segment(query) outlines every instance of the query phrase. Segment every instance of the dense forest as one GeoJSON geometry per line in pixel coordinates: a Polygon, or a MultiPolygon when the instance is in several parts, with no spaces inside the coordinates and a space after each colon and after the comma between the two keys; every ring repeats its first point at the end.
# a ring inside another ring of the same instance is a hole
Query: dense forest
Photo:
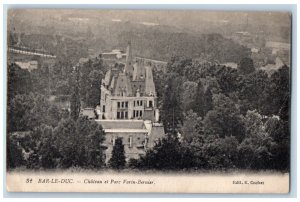
{"type": "Polygon", "coordinates": [[[100,146],[104,140],[105,136],[102,126],[79,115],[81,107],[94,107],[99,104],[101,79],[106,71],[103,62],[100,58],[95,58],[84,63],[73,66],[68,63],[59,60],[53,65],[40,65],[38,69],[30,71],[21,68],[14,63],[8,64],[7,111],[7,168],[13,168],[23,166],[33,169],[40,168],[53,168],[60,167],[64,168],[75,167],[98,168],[103,166],[103,150],[100,146]],[[69,105],[63,107],[57,103],[67,102],[69,105]]]}
{"type": "Polygon", "coordinates": [[[183,57],[174,57],[168,64],[168,73],[156,72],[154,76],[161,109],[161,118],[168,136],[162,140],[140,160],[133,160],[130,165],[134,167],[152,169],[202,169],[219,170],[235,168],[246,169],[271,169],[285,171],[289,171],[290,154],[290,68],[284,65],[269,77],[266,72],[253,68],[253,61],[249,58],[242,58],[237,69],[224,66],[211,65],[183,57]]]}

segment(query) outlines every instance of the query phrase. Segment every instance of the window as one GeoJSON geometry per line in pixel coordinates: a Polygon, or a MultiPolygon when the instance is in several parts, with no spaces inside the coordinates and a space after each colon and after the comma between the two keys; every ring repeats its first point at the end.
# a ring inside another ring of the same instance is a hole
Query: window
{"type": "Polygon", "coordinates": [[[103,107],[102,111],[105,112],[105,105],[103,105],[103,107]]]}
{"type": "Polygon", "coordinates": [[[129,139],[129,146],[131,149],[132,145],[132,136],[130,136],[129,139]]]}
{"type": "Polygon", "coordinates": [[[121,112],[121,119],[124,119],[124,112],[121,112]]]}
{"type": "Polygon", "coordinates": [[[126,110],[125,115],[125,119],[128,119],[128,112],[126,110]]]}
{"type": "Polygon", "coordinates": [[[128,101],[125,102],[125,107],[128,108],[128,101]]]}
{"type": "Polygon", "coordinates": [[[140,117],[142,117],[142,111],[140,111],[140,117]]]}
{"type": "Polygon", "coordinates": [[[120,119],[120,112],[117,112],[117,119],[120,119]]]}
{"type": "Polygon", "coordinates": [[[117,105],[119,109],[120,107],[120,102],[117,102],[117,105]]]}
{"type": "Polygon", "coordinates": [[[153,102],[151,101],[149,101],[149,107],[153,107],[153,102]]]}
{"type": "Polygon", "coordinates": [[[135,108],[135,102],[136,104],[135,100],[133,103],[133,104],[135,108]]]}
{"type": "Polygon", "coordinates": [[[122,102],[122,108],[124,108],[124,102],[122,102]]]}

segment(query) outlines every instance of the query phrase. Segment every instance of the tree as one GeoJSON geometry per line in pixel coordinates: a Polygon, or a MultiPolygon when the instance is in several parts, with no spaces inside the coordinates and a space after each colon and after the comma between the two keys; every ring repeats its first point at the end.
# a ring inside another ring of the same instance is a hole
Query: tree
{"type": "Polygon", "coordinates": [[[214,93],[218,92],[218,84],[212,81],[210,77],[206,77],[208,78],[204,79],[198,83],[197,90],[194,100],[193,105],[193,110],[198,113],[199,116],[204,117],[208,111],[209,111],[212,109],[213,105],[212,94],[213,96],[212,91],[216,92],[214,93]],[[206,86],[205,84],[206,82],[206,86]]]}
{"type": "Polygon", "coordinates": [[[234,168],[237,160],[237,148],[239,144],[237,139],[234,136],[222,138],[217,138],[213,136],[211,136],[206,138],[202,147],[204,158],[207,162],[207,168],[212,169],[221,169],[234,168]]]}
{"type": "Polygon", "coordinates": [[[230,98],[222,94],[218,94],[213,96],[213,110],[209,111],[206,115],[203,121],[204,129],[204,133],[207,135],[215,135],[223,138],[227,136],[235,136],[240,143],[244,137],[244,125],[243,120],[238,107],[230,98]]]}
{"type": "Polygon", "coordinates": [[[279,115],[282,120],[287,121],[289,120],[290,98],[290,71],[289,67],[285,66],[283,66],[277,71],[271,75],[270,82],[270,84],[267,89],[268,96],[266,100],[266,104],[267,102],[269,106],[270,104],[271,112],[272,114],[279,115]]]}
{"type": "Polygon", "coordinates": [[[101,94],[101,81],[103,77],[103,75],[102,71],[97,70],[92,70],[88,76],[88,79],[90,84],[90,88],[87,89],[86,96],[86,105],[90,107],[96,107],[97,103],[98,105],[100,100],[101,94]]]}
{"type": "Polygon", "coordinates": [[[181,89],[182,80],[180,76],[177,75],[179,74],[168,74],[167,76],[166,85],[164,89],[164,92],[162,102],[162,120],[164,124],[165,130],[168,133],[176,134],[178,130],[177,130],[180,124],[182,124],[183,118],[182,103],[180,99],[180,95],[181,89]]]}
{"type": "Polygon", "coordinates": [[[73,73],[72,84],[72,91],[70,101],[71,114],[72,119],[76,121],[79,116],[80,112],[81,108],[80,110],[81,105],[80,102],[79,85],[79,72],[76,67],[73,73]]]}
{"type": "Polygon", "coordinates": [[[101,126],[95,122],[91,121],[84,117],[79,117],[76,122],[71,118],[64,120],[62,120],[54,130],[54,134],[59,153],[61,157],[59,166],[65,168],[73,167],[80,166],[78,167],[95,168],[100,168],[103,164],[103,153],[101,145],[105,138],[104,132],[101,126]]]}
{"type": "Polygon", "coordinates": [[[257,142],[255,143],[259,144],[261,140],[267,136],[268,135],[265,130],[265,128],[263,124],[262,117],[260,114],[255,111],[248,111],[245,118],[245,137],[248,138],[253,138],[257,140],[257,142]]]}
{"type": "Polygon", "coordinates": [[[6,142],[7,148],[7,168],[10,169],[18,167],[22,165],[24,165],[24,159],[22,150],[18,144],[18,143],[14,138],[12,135],[13,134],[8,134],[7,137],[7,144],[6,142]]]}
{"type": "Polygon", "coordinates": [[[39,64],[38,68],[31,71],[30,73],[32,82],[32,86],[33,90],[35,93],[39,93],[45,95],[49,95],[50,91],[50,73],[49,68],[48,66],[43,64],[39,64]]]}
{"type": "Polygon", "coordinates": [[[184,75],[184,71],[185,67],[186,67],[192,64],[192,59],[190,58],[182,57],[176,56],[178,57],[172,57],[170,62],[168,63],[167,68],[168,72],[172,73],[176,73],[182,76],[184,75]]]}
{"type": "Polygon", "coordinates": [[[79,164],[80,158],[78,153],[80,152],[79,148],[78,147],[83,143],[80,137],[77,136],[76,131],[76,125],[74,120],[70,118],[69,119],[65,119],[61,120],[57,127],[55,128],[53,132],[56,140],[55,144],[56,144],[61,157],[58,166],[64,168],[68,168],[74,166],[79,166],[79,164]]]}
{"type": "Polygon", "coordinates": [[[101,125],[97,124],[95,121],[91,121],[89,120],[85,117],[81,117],[77,120],[76,127],[76,132],[79,137],[79,139],[82,139],[82,143],[80,144],[84,143],[84,145],[77,145],[81,148],[82,152],[82,159],[81,159],[83,167],[94,168],[99,168],[103,166],[104,164],[104,159],[103,150],[101,147],[101,145],[105,139],[105,133],[101,125]]]}
{"type": "Polygon", "coordinates": [[[261,115],[255,111],[248,111],[245,118],[245,128],[246,136],[245,138],[238,148],[239,152],[239,158],[243,160],[239,163],[239,167],[244,168],[261,169],[272,168],[272,156],[271,151],[275,144],[273,140],[265,130],[265,128],[263,124],[261,115]]]}
{"type": "Polygon", "coordinates": [[[245,57],[247,58],[244,58],[239,62],[238,67],[238,71],[239,73],[244,75],[254,72],[255,70],[254,66],[253,61],[251,58],[245,57]]]}
{"type": "Polygon", "coordinates": [[[55,168],[57,165],[57,160],[60,156],[58,152],[56,144],[55,145],[56,140],[54,134],[53,136],[53,131],[52,127],[46,126],[47,125],[43,125],[38,129],[41,133],[41,138],[39,146],[38,152],[37,152],[40,159],[40,166],[44,168],[55,168]]]}
{"type": "Polygon", "coordinates": [[[125,157],[124,146],[121,138],[117,138],[115,141],[115,144],[112,151],[112,156],[110,160],[109,161],[109,166],[114,169],[123,169],[125,166],[126,162],[125,157]]]}
{"type": "Polygon", "coordinates": [[[204,117],[206,113],[206,109],[204,107],[205,103],[204,96],[205,91],[204,87],[203,82],[200,81],[197,86],[197,89],[193,104],[193,111],[195,111],[200,117],[204,117]]]}
{"type": "Polygon", "coordinates": [[[8,115],[7,123],[8,125],[8,132],[19,131],[26,131],[32,129],[30,126],[31,126],[31,124],[29,120],[31,116],[30,112],[34,106],[34,98],[33,94],[28,95],[24,94],[24,95],[19,94],[21,95],[16,95],[8,105],[7,111],[8,115]]]}
{"type": "Polygon", "coordinates": [[[8,103],[9,105],[11,101],[16,95],[21,94],[28,94],[32,92],[33,92],[32,82],[30,72],[27,70],[21,69],[17,64],[13,63],[11,64],[9,64],[7,69],[8,71],[8,82],[7,86],[8,98],[8,103]]]}
{"type": "Polygon", "coordinates": [[[252,110],[256,109],[257,110],[261,113],[268,116],[270,107],[268,102],[266,102],[266,97],[269,93],[267,88],[270,85],[268,76],[265,71],[260,70],[238,77],[239,81],[237,82],[239,87],[237,91],[238,92],[238,96],[241,101],[242,102],[241,107],[242,114],[245,114],[248,110],[252,110]]]}
{"type": "Polygon", "coordinates": [[[238,157],[239,161],[237,162],[237,166],[240,168],[247,169],[251,169],[254,162],[255,154],[255,146],[252,142],[252,140],[247,138],[238,146],[238,157]]]}
{"type": "Polygon", "coordinates": [[[200,135],[204,135],[201,133],[203,133],[202,129],[203,129],[202,123],[202,119],[195,113],[191,110],[185,114],[185,116],[183,124],[182,129],[181,129],[184,140],[190,143],[193,139],[198,138],[199,138],[200,135]]]}
{"type": "Polygon", "coordinates": [[[48,114],[48,110],[49,110],[51,105],[50,104],[45,95],[37,94],[35,95],[34,96],[34,102],[30,104],[33,106],[28,115],[29,128],[32,129],[35,127],[37,127],[43,124],[50,125],[49,120],[50,118],[48,114]]]}
{"type": "Polygon", "coordinates": [[[191,168],[195,166],[194,160],[194,156],[191,152],[188,146],[185,146],[179,142],[177,138],[169,134],[168,137],[164,138],[157,143],[152,149],[148,150],[145,156],[141,157],[140,162],[137,164],[142,167],[140,168],[147,169],[170,170],[174,170],[187,168],[191,168]]]}
{"type": "Polygon", "coordinates": [[[266,122],[264,125],[266,131],[272,138],[276,144],[272,147],[271,146],[270,151],[273,157],[272,158],[272,164],[271,164],[274,169],[287,170],[289,169],[290,165],[290,125],[288,121],[284,121],[279,119],[275,117],[270,117],[266,122]]]}
{"type": "Polygon", "coordinates": [[[237,70],[230,67],[225,66],[221,66],[223,67],[218,68],[216,72],[216,78],[219,84],[221,84],[220,87],[222,91],[225,95],[229,95],[228,94],[236,91],[238,86],[238,72],[237,70]]]}
{"type": "Polygon", "coordinates": [[[197,83],[189,81],[187,81],[183,83],[183,87],[181,95],[182,98],[183,110],[186,112],[192,109],[193,105],[193,101],[195,98],[195,97],[197,90],[197,83]]]}

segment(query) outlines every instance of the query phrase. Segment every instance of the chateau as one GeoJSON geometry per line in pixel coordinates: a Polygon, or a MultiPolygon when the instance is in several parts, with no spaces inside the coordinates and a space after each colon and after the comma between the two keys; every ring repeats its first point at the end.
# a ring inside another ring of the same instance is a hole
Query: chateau
{"type": "Polygon", "coordinates": [[[153,79],[151,63],[146,62],[142,59],[137,59],[133,60],[131,50],[131,45],[129,42],[127,49],[125,65],[126,66],[116,65],[110,68],[107,72],[104,79],[102,80],[100,105],[97,110],[98,118],[97,122],[101,124],[106,133],[106,140],[103,146],[106,147],[106,162],[110,159],[112,151],[116,138],[121,138],[124,145],[126,159],[134,158],[138,158],[145,153],[147,149],[153,147],[156,141],[164,136],[163,125],[159,123],[159,111],[157,107],[157,100],[155,87],[153,79]]]}

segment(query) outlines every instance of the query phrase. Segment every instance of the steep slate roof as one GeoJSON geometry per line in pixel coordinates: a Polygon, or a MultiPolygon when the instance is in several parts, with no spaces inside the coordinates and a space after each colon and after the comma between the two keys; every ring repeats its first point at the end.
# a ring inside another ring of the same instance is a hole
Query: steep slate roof
{"type": "Polygon", "coordinates": [[[130,96],[132,95],[132,91],[130,81],[128,77],[127,77],[125,73],[119,73],[114,91],[114,94],[120,96],[124,95],[125,96],[130,96]]]}
{"type": "Polygon", "coordinates": [[[146,73],[145,88],[145,94],[148,95],[154,95],[152,96],[156,95],[155,87],[153,79],[152,70],[150,66],[146,66],[145,69],[146,67],[146,73]]]}

